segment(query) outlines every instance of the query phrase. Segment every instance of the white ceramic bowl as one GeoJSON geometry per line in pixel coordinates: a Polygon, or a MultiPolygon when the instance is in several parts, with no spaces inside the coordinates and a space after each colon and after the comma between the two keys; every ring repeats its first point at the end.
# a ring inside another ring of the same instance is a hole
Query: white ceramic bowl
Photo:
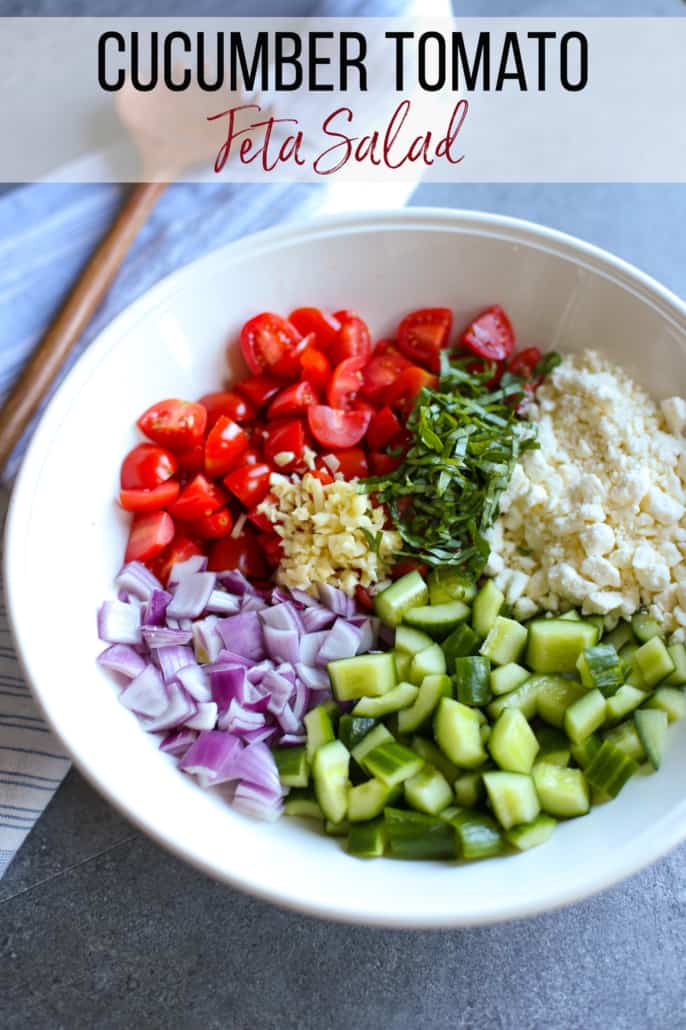
{"type": "Polygon", "coordinates": [[[225,345],[247,317],[267,308],[285,313],[302,304],[359,309],[376,335],[390,332],[404,312],[419,306],[451,305],[458,328],[483,307],[499,301],[510,313],[521,343],[568,350],[596,346],[627,367],[657,397],[686,392],[686,305],[660,285],[613,256],[555,231],[493,215],[420,209],[389,214],[337,217],[265,232],[219,250],[162,282],[112,323],[77,364],[53,400],[34,437],[16,485],[7,530],[6,580],[15,638],[27,678],[47,718],[83,772],[106,797],[152,837],[210,875],[278,903],[333,919],[397,927],[445,927],[493,922],[536,913],[580,899],[638,870],[686,837],[686,725],[671,728],[668,758],[658,775],[634,778],[616,801],[559,827],[548,844],[525,854],[467,865],[353,860],[333,841],[288,818],[267,826],[239,815],[179,773],[119,703],[111,681],[93,664],[101,646],[96,637],[95,613],[121,563],[127,520],[114,503],[120,459],[136,439],[134,419],[160,396],[197,396],[218,386],[225,374],[225,345]]]}

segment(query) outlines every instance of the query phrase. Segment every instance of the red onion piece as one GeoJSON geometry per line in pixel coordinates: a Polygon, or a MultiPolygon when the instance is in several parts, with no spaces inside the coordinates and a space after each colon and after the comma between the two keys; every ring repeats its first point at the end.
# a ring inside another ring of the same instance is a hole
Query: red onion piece
{"type": "Polygon", "coordinates": [[[139,675],[146,667],[146,662],[133,648],[125,644],[113,644],[100,654],[97,659],[97,663],[103,667],[111,670],[132,679],[139,675]]]}
{"type": "Polygon", "coordinates": [[[135,602],[127,603],[116,600],[103,602],[98,612],[97,626],[99,638],[106,643],[137,644],[142,643],[141,624],[141,606],[135,602]]]}

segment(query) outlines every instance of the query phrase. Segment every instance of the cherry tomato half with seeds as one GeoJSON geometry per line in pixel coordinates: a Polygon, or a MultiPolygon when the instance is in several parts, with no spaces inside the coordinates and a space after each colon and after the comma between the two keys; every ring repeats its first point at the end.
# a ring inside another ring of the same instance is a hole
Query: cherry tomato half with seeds
{"type": "Polygon", "coordinates": [[[244,452],[241,458],[241,465],[253,465],[262,462],[262,455],[260,451],[254,448],[250,448],[244,452]]]}
{"type": "Polygon", "coordinates": [[[368,446],[375,451],[381,451],[401,431],[401,424],[389,406],[385,406],[373,415],[367,433],[368,446]]]}
{"type": "Polygon", "coordinates": [[[327,400],[330,407],[344,410],[349,409],[364,385],[363,371],[368,359],[364,356],[346,358],[338,364],[334,370],[327,391],[327,400]]]}
{"type": "Polygon", "coordinates": [[[395,410],[405,415],[409,414],[412,409],[419,394],[423,388],[435,389],[439,383],[436,376],[417,366],[409,366],[400,373],[395,381],[386,390],[384,394],[384,400],[386,404],[395,410]]]}
{"type": "Polygon", "coordinates": [[[176,473],[178,466],[177,458],[168,450],[155,444],[147,443],[142,443],[133,448],[125,458],[122,463],[120,475],[120,485],[124,490],[137,489],[151,490],[169,479],[176,473]]]}
{"type": "Polygon", "coordinates": [[[343,411],[322,405],[317,405],[307,409],[308,423],[313,436],[321,446],[334,449],[353,447],[360,442],[367,430],[371,417],[368,412],[343,411]]]}
{"type": "Polygon", "coordinates": [[[272,469],[268,464],[245,465],[228,474],[224,479],[224,484],[231,493],[238,498],[245,507],[249,509],[257,506],[266,496],[269,491],[269,486],[272,469]]]}
{"type": "Polygon", "coordinates": [[[323,485],[329,485],[334,482],[334,476],[328,467],[324,466],[308,470],[308,474],[317,479],[323,485]]]}
{"type": "MultiPolygon", "coordinates": [[[[247,517],[251,524],[259,531],[265,533],[273,531],[273,525],[271,521],[265,513],[257,511],[256,508],[248,513],[247,517]]],[[[268,494],[260,500],[268,499],[268,494]]],[[[274,496],[272,499],[277,500],[274,496]]]]}
{"type": "Polygon", "coordinates": [[[241,329],[240,338],[241,351],[250,371],[255,375],[271,371],[274,366],[290,352],[301,339],[301,334],[289,321],[274,313],[263,312],[248,320],[241,329]]]}
{"type": "Polygon", "coordinates": [[[139,513],[134,516],[131,526],[124,559],[127,563],[131,561],[148,561],[158,554],[170,543],[174,536],[174,523],[172,517],[166,512],[156,511],[139,513]]]}
{"type": "Polygon", "coordinates": [[[529,347],[513,355],[508,362],[508,370],[514,374],[527,378],[531,377],[535,367],[542,358],[542,352],[536,347],[529,347]]]}
{"type": "Polygon", "coordinates": [[[372,352],[371,335],[365,322],[353,312],[341,311],[333,316],[339,320],[341,326],[338,336],[331,348],[331,360],[336,365],[349,358],[358,357],[368,358],[372,352]]]}
{"type": "Polygon", "coordinates": [[[245,431],[236,423],[222,414],[218,419],[208,436],[205,445],[205,471],[209,476],[218,477],[225,475],[238,464],[243,454],[249,448],[249,438],[245,431]]]}
{"type": "Polygon", "coordinates": [[[153,511],[165,508],[177,498],[180,490],[180,484],[175,480],[168,480],[151,489],[124,489],[120,490],[119,503],[123,509],[130,512],[153,511]]]}
{"type": "Polygon", "coordinates": [[[258,542],[262,549],[268,563],[272,569],[276,568],[279,564],[283,556],[283,545],[280,537],[272,531],[271,533],[259,535],[258,542]]]}
{"type": "Polygon", "coordinates": [[[221,391],[204,395],[199,401],[207,411],[207,430],[210,430],[222,415],[236,422],[250,421],[256,417],[256,410],[249,401],[238,393],[233,391],[221,391]]]}
{"type": "Polygon", "coordinates": [[[309,348],[300,356],[301,375],[303,380],[309,382],[318,390],[323,391],[326,387],[331,377],[331,366],[325,354],[315,348],[309,348]]]}
{"type": "Polygon", "coordinates": [[[394,383],[402,371],[412,366],[409,360],[393,346],[389,346],[380,353],[376,351],[366,366],[363,373],[365,395],[373,401],[378,400],[389,386],[394,383]]]}
{"type": "Polygon", "coordinates": [[[190,449],[203,440],[208,414],[202,405],[177,399],[167,399],[154,404],[143,413],[137,421],[137,426],[149,439],[175,452],[190,449]]]}
{"type": "Polygon", "coordinates": [[[298,419],[294,419],[272,424],[265,431],[263,448],[265,459],[280,471],[288,471],[303,458],[305,443],[305,433],[302,421],[298,419]],[[294,456],[288,461],[284,460],[287,454],[294,456]]]}
{"type": "Polygon", "coordinates": [[[366,452],[361,448],[357,447],[351,447],[349,448],[332,452],[339,463],[338,467],[336,471],[341,473],[346,481],[356,478],[364,478],[368,476],[369,469],[366,452]]]}
{"type": "Polygon", "coordinates": [[[399,467],[402,461],[400,456],[393,457],[385,453],[372,451],[369,455],[369,465],[373,476],[384,476],[389,474],[399,467]]]}
{"type": "Polygon", "coordinates": [[[359,584],[355,588],[355,597],[359,605],[365,609],[371,612],[374,610],[373,598],[368,588],[367,588],[359,584]]]}
{"type": "Polygon", "coordinates": [[[391,578],[395,580],[411,572],[416,571],[422,576],[425,576],[429,567],[425,564],[413,559],[404,559],[397,562],[391,569],[391,578]]]}
{"type": "Polygon", "coordinates": [[[424,308],[410,313],[400,323],[397,336],[399,350],[414,362],[434,372],[438,372],[440,368],[440,350],[448,345],[452,324],[452,311],[446,308],[424,308]]]}
{"type": "Polygon", "coordinates": [[[461,338],[461,345],[479,357],[492,361],[502,361],[511,355],[515,346],[515,336],[513,328],[505,311],[498,305],[494,305],[481,313],[466,329],[461,338]]]}
{"type": "Polygon", "coordinates": [[[306,381],[302,381],[284,388],[272,401],[266,415],[271,419],[301,414],[311,405],[317,403],[319,399],[318,395],[312,384],[306,381]]]}
{"type": "Polygon", "coordinates": [[[205,449],[203,444],[199,444],[187,450],[177,452],[176,456],[178,463],[180,472],[188,474],[194,474],[204,469],[205,453],[205,449]]]}
{"type": "Polygon", "coordinates": [[[233,519],[229,510],[227,507],[223,507],[212,514],[192,522],[192,528],[195,534],[202,539],[215,539],[223,537],[229,534],[233,527],[233,519]]]}
{"type": "Polygon", "coordinates": [[[186,536],[177,533],[171,542],[157,555],[146,563],[151,572],[159,579],[163,586],[166,586],[173,565],[185,561],[189,558],[203,553],[201,548],[197,543],[186,536]]]}
{"type": "Polygon", "coordinates": [[[309,308],[305,307],[294,310],[289,316],[289,320],[303,336],[314,334],[315,340],[315,345],[324,351],[328,351],[336,342],[340,328],[340,322],[334,317],[323,312],[317,308],[309,308]]]}
{"type": "Polygon", "coordinates": [[[202,474],[198,474],[183,488],[178,498],[170,507],[170,514],[182,521],[191,521],[211,515],[215,511],[224,506],[226,500],[224,492],[215,484],[211,482],[202,474]]]}
{"type": "Polygon", "coordinates": [[[241,535],[235,538],[230,535],[216,541],[211,545],[208,558],[208,570],[217,572],[238,569],[243,575],[252,580],[262,580],[267,578],[269,574],[269,569],[264,552],[259,543],[256,534],[245,526],[241,535]]]}
{"type": "Polygon", "coordinates": [[[281,381],[269,375],[259,375],[243,379],[236,386],[236,390],[241,394],[258,410],[265,406],[281,389],[283,385],[281,381]]]}
{"type": "Polygon", "coordinates": [[[314,343],[314,335],[310,334],[304,337],[280,358],[271,368],[271,373],[276,377],[282,380],[293,382],[299,378],[301,373],[301,361],[307,351],[313,347],[314,343]]]}

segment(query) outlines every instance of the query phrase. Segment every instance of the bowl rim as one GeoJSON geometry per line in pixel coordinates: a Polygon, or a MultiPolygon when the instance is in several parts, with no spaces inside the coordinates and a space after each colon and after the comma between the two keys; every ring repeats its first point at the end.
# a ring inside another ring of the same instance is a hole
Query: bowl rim
{"type": "Polygon", "coordinates": [[[40,456],[52,422],[79,381],[87,377],[108,350],[134,324],[170,299],[185,283],[186,278],[211,267],[225,255],[237,257],[316,237],[369,231],[374,228],[475,233],[529,246],[557,255],[623,286],[657,311],[668,322],[686,334],[686,302],[654,278],[610,252],[564,232],[531,221],[483,211],[442,208],[413,207],[387,211],[354,212],[310,218],[253,233],[214,250],[171,273],[130,304],[105,327],[71,369],[51,399],[36,428],[12,490],[5,527],[3,575],[7,600],[8,621],[21,671],[42,714],[83,776],[120,812],[154,841],[211,877],[290,910],[346,923],[391,928],[429,929],[489,925],[551,911],[590,897],[640,871],[686,839],[686,817],[676,809],[664,816],[617,855],[613,865],[581,886],[564,884],[540,898],[516,899],[499,909],[475,916],[449,912],[428,918],[389,914],[370,916],[362,910],[339,906],[335,898],[327,905],[310,904],[289,896],[286,882],[280,887],[268,887],[219,867],[211,860],[189,853],[183,845],[138,815],[135,807],[117,793],[103,773],[82,760],[76,743],[72,743],[61,733],[58,705],[51,705],[32,674],[31,641],[20,618],[14,569],[15,557],[14,541],[22,523],[22,513],[30,503],[32,485],[40,468],[40,456]]]}

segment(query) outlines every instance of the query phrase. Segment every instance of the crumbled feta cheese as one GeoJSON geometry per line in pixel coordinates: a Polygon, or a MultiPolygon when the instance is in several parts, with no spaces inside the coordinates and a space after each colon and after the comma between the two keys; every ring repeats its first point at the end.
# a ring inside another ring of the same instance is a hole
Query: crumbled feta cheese
{"type": "Polygon", "coordinates": [[[686,401],[679,397],[672,397],[662,401],[660,407],[664,418],[671,432],[677,436],[683,433],[686,426],[686,401]]]}

